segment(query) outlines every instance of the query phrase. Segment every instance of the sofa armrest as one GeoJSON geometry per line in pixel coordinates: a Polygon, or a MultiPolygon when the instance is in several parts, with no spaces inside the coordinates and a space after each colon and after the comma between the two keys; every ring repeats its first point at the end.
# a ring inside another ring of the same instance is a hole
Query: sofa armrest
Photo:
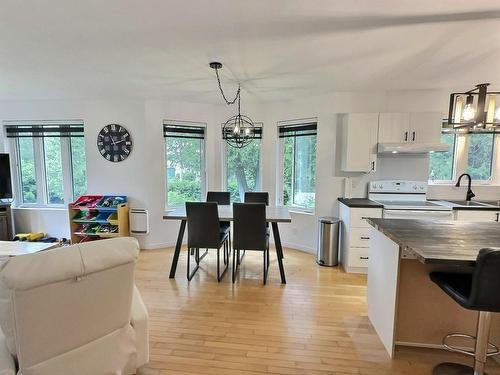
{"type": "MultiPolygon", "coordinates": [[[[141,296],[136,286],[134,285],[131,313],[131,324],[134,329],[136,334],[137,352],[137,368],[149,362],[149,344],[148,321],[149,318],[148,313],[141,296]]],[[[0,375],[4,375],[1,372],[0,375]]]]}
{"type": "Polygon", "coordinates": [[[4,333],[0,331],[0,375],[16,375],[17,372],[16,367],[15,359],[10,353],[6,345],[4,333]]]}

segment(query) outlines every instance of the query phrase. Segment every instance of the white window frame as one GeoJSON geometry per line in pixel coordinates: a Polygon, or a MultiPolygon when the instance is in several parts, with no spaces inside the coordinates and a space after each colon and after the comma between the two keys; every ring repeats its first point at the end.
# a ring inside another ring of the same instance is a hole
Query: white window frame
{"type": "MultiPolygon", "coordinates": [[[[463,173],[466,173],[468,165],[468,147],[469,137],[465,134],[456,133],[455,150],[453,158],[453,173],[452,180],[428,180],[428,185],[441,186],[439,185],[450,186],[454,186],[458,177],[463,173]]],[[[500,155],[499,157],[500,149],[500,137],[495,133],[493,141],[492,161],[491,170],[491,175],[490,179],[484,180],[472,180],[472,186],[500,186],[500,155]]]]}
{"type": "MultiPolygon", "coordinates": [[[[78,197],[74,197],[73,184],[72,157],[71,152],[71,137],[61,137],[61,160],[63,183],[63,204],[52,204],[48,202],[48,182],[46,174],[44,147],[44,137],[32,137],[33,143],[33,149],[37,195],[37,201],[33,203],[27,203],[23,202],[22,186],[20,168],[21,168],[20,155],[18,144],[19,138],[8,138],[11,157],[12,183],[14,194],[13,206],[19,208],[66,208],[68,204],[74,201],[78,197]]],[[[71,120],[67,121],[55,120],[39,120],[35,121],[4,121],[2,125],[45,125],[52,124],[69,125],[73,124],[78,125],[83,125],[83,121],[79,120],[71,120]]]]}
{"type": "MultiPolygon", "coordinates": [[[[276,204],[281,207],[284,203],[283,190],[284,185],[283,181],[284,173],[284,160],[283,156],[284,142],[284,138],[279,138],[279,126],[288,126],[299,125],[305,123],[316,122],[317,126],[317,129],[319,129],[317,117],[308,118],[280,121],[276,124],[276,132],[278,135],[278,144],[279,144],[277,157],[278,161],[278,164],[276,180],[276,204]]],[[[290,212],[309,214],[315,214],[317,193],[317,186],[315,183],[315,202],[314,207],[310,209],[291,205],[287,206],[290,212]]],[[[318,164],[317,155],[317,150],[316,152],[316,183],[317,181],[317,162],[318,164]]],[[[316,142],[318,141],[318,137],[316,134],[316,142]]],[[[315,148],[317,149],[317,143],[315,148]]]]}
{"type": "MultiPolygon", "coordinates": [[[[208,135],[206,122],[189,121],[173,120],[163,120],[162,131],[163,133],[163,126],[169,124],[167,125],[189,126],[202,127],[205,129],[203,142],[201,142],[201,169],[200,173],[201,175],[201,200],[202,202],[206,194],[208,188],[207,183],[207,159],[206,154],[208,135]]],[[[177,204],[169,205],[168,200],[168,191],[167,168],[167,146],[166,139],[167,137],[163,136],[164,164],[164,186],[165,190],[164,194],[165,204],[165,210],[171,210],[176,208],[182,206],[182,204],[177,204]]]]}
{"type": "MultiPolygon", "coordinates": [[[[222,153],[222,172],[221,176],[222,178],[221,185],[224,191],[228,191],[228,178],[227,174],[228,170],[227,165],[227,154],[228,146],[226,140],[222,139],[221,151],[222,153]]],[[[261,137],[260,141],[259,162],[260,185],[256,187],[256,191],[261,191],[263,184],[263,165],[262,161],[263,152],[262,154],[263,144],[263,140],[261,137]]],[[[262,132],[264,131],[262,122],[256,122],[255,125],[262,128],[262,132]]]]}

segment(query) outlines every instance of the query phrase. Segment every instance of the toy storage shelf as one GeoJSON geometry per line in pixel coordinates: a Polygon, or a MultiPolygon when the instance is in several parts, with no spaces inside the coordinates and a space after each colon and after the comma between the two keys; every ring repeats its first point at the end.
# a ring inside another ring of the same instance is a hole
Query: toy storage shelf
{"type": "Polygon", "coordinates": [[[101,196],[93,195],[85,195],[80,197],[74,202],[68,205],[71,240],[72,244],[108,238],[129,236],[129,210],[126,196],[114,195],[105,195],[101,196]]]}

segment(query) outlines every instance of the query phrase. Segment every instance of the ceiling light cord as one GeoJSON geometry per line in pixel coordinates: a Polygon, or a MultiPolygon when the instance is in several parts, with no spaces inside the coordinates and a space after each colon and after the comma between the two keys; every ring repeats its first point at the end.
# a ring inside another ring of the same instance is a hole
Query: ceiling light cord
{"type": "Polygon", "coordinates": [[[235,96],[233,100],[229,101],[226,97],[222,88],[221,83],[221,82],[218,71],[219,68],[214,68],[216,73],[216,76],[218,81],[218,85],[223,98],[228,106],[234,104],[238,99],[238,107],[239,105],[239,101],[241,89],[240,84],[238,84],[238,89],[235,96]]]}

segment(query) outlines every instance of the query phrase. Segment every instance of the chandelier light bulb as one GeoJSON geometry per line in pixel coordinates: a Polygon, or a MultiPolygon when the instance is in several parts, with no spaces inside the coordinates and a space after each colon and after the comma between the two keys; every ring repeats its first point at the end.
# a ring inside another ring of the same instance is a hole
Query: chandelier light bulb
{"type": "Polygon", "coordinates": [[[237,126],[239,125],[236,125],[233,130],[233,133],[238,134],[240,131],[239,127],[237,126]]]}
{"type": "Polygon", "coordinates": [[[475,117],[475,110],[472,105],[473,104],[466,104],[466,106],[464,108],[462,115],[463,120],[468,121],[472,121],[475,117]]]}
{"type": "Polygon", "coordinates": [[[245,134],[248,135],[250,135],[250,131],[251,133],[250,128],[246,128],[245,130],[245,134]]]}
{"type": "Polygon", "coordinates": [[[496,120],[500,120],[500,106],[496,109],[495,114],[495,116],[494,116],[496,120]]]}

